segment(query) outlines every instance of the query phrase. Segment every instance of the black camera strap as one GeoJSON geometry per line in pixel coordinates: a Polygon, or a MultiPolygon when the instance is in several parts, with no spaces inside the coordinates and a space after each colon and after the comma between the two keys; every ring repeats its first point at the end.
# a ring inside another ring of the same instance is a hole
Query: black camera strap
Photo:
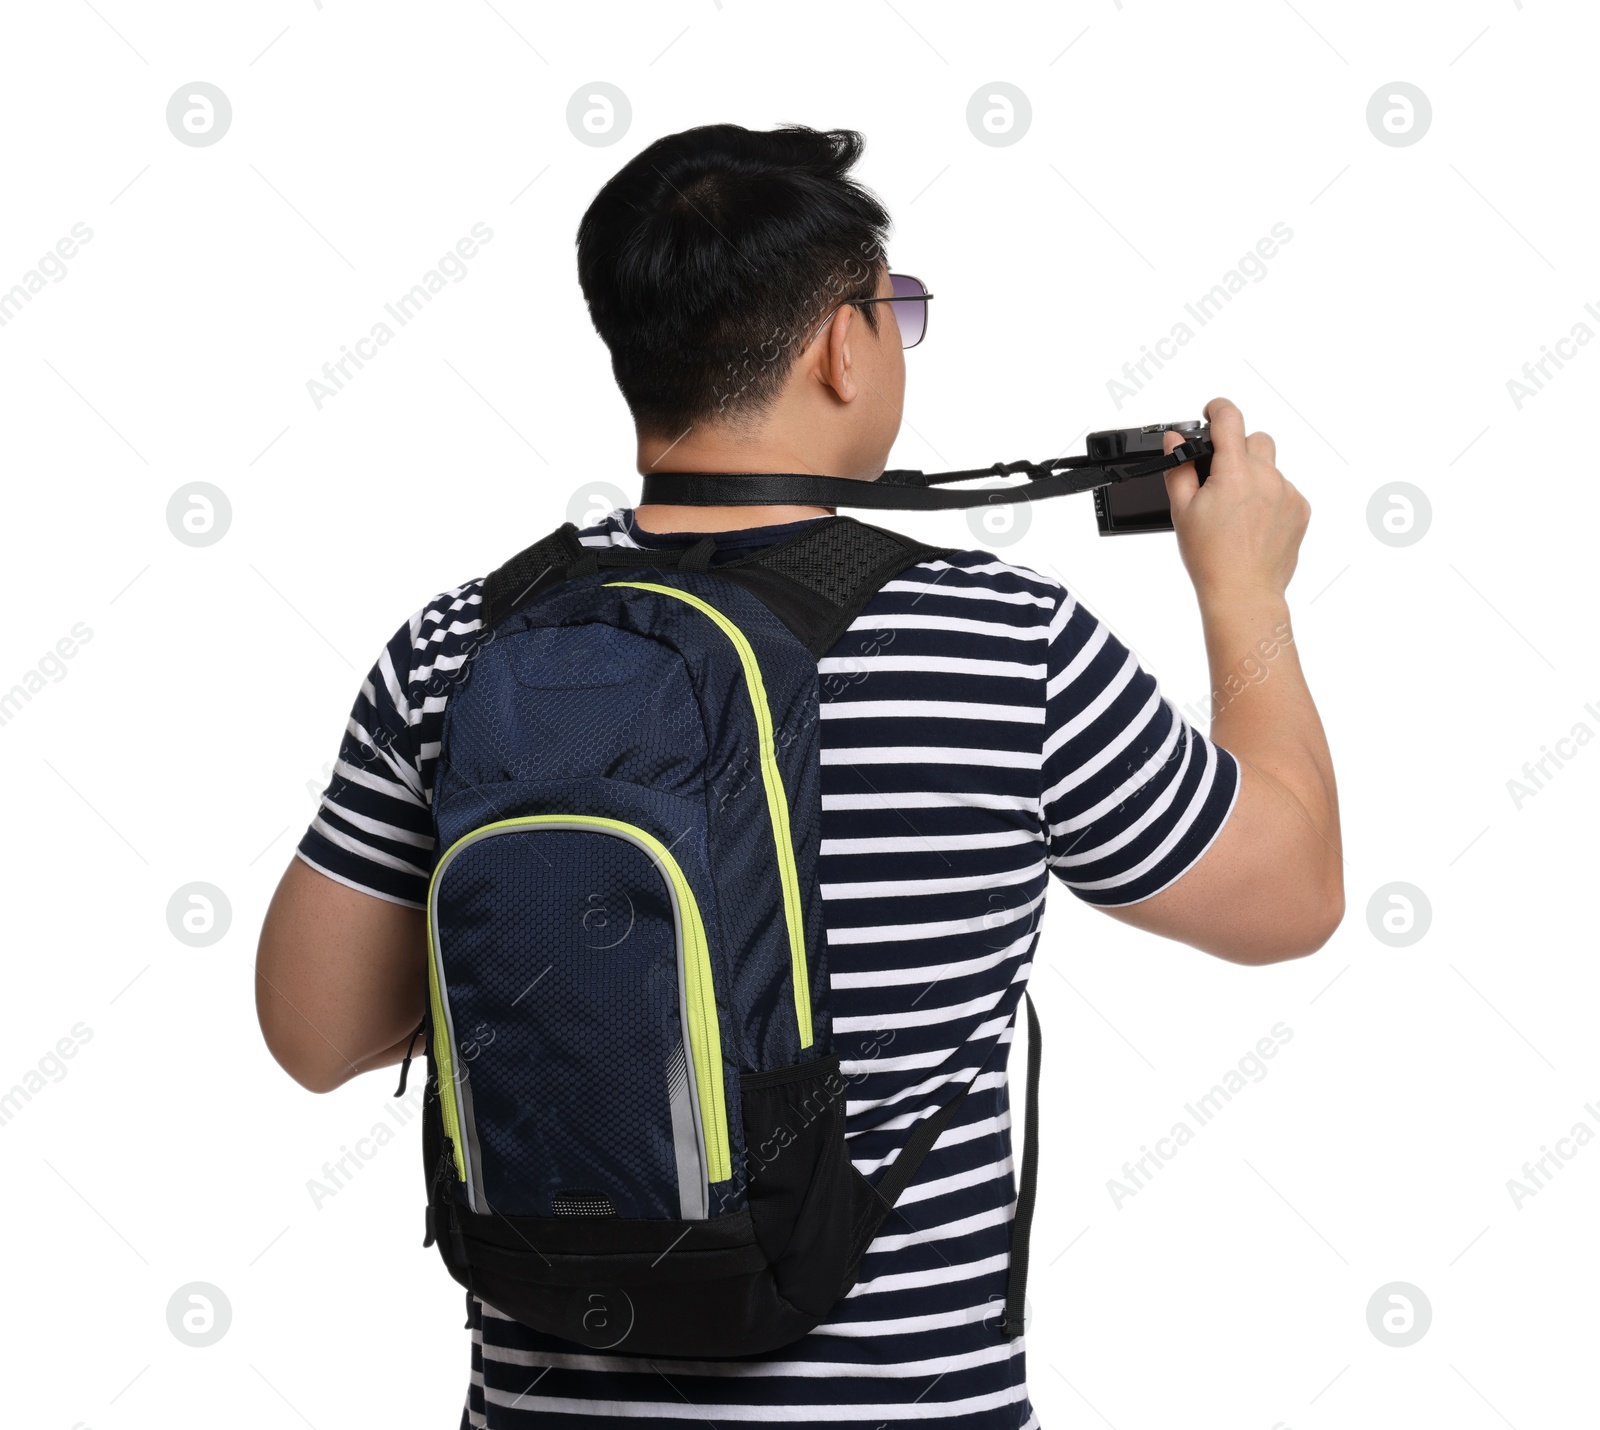
{"type": "Polygon", "coordinates": [[[800,505],[922,511],[960,509],[1040,500],[1089,490],[1156,473],[1212,455],[1212,443],[1204,437],[1189,439],[1169,454],[1133,461],[1106,462],[1079,455],[1044,463],[1022,461],[995,464],[987,468],[933,473],[903,469],[889,470],[870,482],[832,476],[792,473],[651,473],[644,475],[641,503],[697,506],[800,505]],[[937,490],[947,484],[1008,476],[1026,476],[1027,481],[964,490],[937,490]]]}

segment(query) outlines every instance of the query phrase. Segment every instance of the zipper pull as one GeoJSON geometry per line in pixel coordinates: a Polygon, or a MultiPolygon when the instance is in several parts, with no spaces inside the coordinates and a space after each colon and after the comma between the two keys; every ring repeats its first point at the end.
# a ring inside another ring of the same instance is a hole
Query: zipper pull
{"type": "Polygon", "coordinates": [[[407,1050],[400,1067],[399,1083],[394,1094],[396,1098],[403,1096],[406,1089],[409,1067],[412,1060],[416,1039],[425,1031],[427,1021],[426,1014],[407,1044],[407,1050]]]}
{"type": "Polygon", "coordinates": [[[424,1248],[432,1247],[437,1239],[438,1219],[446,1214],[446,1205],[448,1194],[444,1189],[447,1185],[456,1181],[454,1165],[454,1151],[451,1139],[446,1135],[442,1140],[440,1156],[429,1186],[429,1203],[427,1209],[424,1248]]]}

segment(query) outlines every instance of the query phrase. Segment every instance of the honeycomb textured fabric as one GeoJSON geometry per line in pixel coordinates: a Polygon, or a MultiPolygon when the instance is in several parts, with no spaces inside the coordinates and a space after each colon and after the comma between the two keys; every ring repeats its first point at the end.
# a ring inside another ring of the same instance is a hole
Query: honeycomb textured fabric
{"type": "Polygon", "coordinates": [[[649,638],[605,626],[593,625],[566,629],[526,631],[506,640],[505,648],[515,679],[497,687],[497,706],[483,724],[475,724],[465,737],[487,741],[484,750],[455,747],[456,757],[472,760],[485,778],[546,781],[597,776],[684,793],[696,790],[706,751],[698,708],[681,662],[649,638]],[[641,689],[634,677],[643,667],[649,683],[641,689]]]}
{"type": "Polygon", "coordinates": [[[676,1218],[677,1199],[644,1202],[650,1188],[677,1188],[668,1091],[668,1068],[681,1042],[675,925],[661,875],[646,852],[611,833],[553,829],[497,833],[477,840],[454,856],[439,885],[440,920],[454,932],[441,948],[463,1071],[470,1083],[488,1207],[507,1215],[554,1216],[556,1203],[603,1199],[621,1216],[676,1218]]]}

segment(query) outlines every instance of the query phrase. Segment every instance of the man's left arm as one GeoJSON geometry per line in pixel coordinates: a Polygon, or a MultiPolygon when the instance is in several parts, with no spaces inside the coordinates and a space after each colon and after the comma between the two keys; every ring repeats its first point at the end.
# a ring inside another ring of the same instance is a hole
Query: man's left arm
{"type": "Polygon", "coordinates": [[[263,924],[256,962],[256,1006],[262,1033],[274,1058],[299,1084],[317,1093],[330,1091],[362,1072],[400,1062],[422,1018],[426,997],[426,950],[423,911],[370,895],[325,876],[296,856],[280,881],[263,924]]]}
{"type": "Polygon", "coordinates": [[[441,712],[427,682],[441,665],[453,669],[475,613],[465,609],[461,592],[450,592],[415,614],[389,640],[356,694],[328,789],[272,899],[259,939],[255,1003],[268,1050],[294,1079],[313,1091],[328,1092],[362,1072],[399,1062],[423,1017],[426,995],[425,903],[434,837],[426,792],[441,712]],[[438,632],[449,624],[460,630],[442,639],[438,632]]]}

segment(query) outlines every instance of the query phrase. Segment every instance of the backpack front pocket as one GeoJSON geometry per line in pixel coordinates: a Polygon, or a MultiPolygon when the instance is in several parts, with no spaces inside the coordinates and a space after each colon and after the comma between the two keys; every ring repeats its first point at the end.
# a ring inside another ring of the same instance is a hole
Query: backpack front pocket
{"type": "Polygon", "coordinates": [[[707,1217],[711,1186],[732,1176],[721,1038],[706,932],[692,887],[666,845],[635,824],[588,814],[539,814],[493,822],[463,835],[442,855],[429,888],[428,913],[430,1007],[443,1127],[469,1209],[512,1216],[698,1219],[707,1217]]]}

